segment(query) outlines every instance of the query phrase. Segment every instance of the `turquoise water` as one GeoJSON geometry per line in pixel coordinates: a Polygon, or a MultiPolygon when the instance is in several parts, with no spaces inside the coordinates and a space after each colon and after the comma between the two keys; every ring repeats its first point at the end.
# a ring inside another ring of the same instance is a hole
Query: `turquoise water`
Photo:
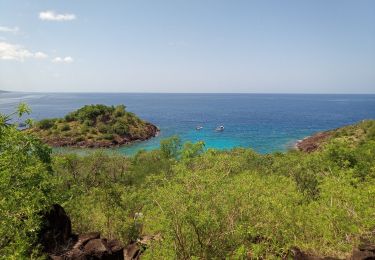
{"type": "Polygon", "coordinates": [[[110,93],[112,94],[84,93],[77,94],[69,93],[0,93],[0,113],[7,113],[12,112],[19,102],[27,102],[33,110],[31,117],[37,119],[49,117],[59,117],[86,104],[105,104],[110,105],[125,104],[128,111],[134,112],[142,118],[155,124],[161,129],[160,135],[148,141],[114,149],[125,154],[132,154],[140,149],[153,149],[157,148],[161,139],[174,135],[179,135],[183,141],[204,141],[207,148],[229,149],[235,147],[249,147],[261,153],[266,153],[285,150],[292,146],[297,140],[318,131],[335,128],[365,119],[375,119],[375,95],[311,95],[289,94],[138,94],[110,93]],[[216,133],[215,128],[219,125],[225,125],[225,131],[216,133]],[[204,128],[199,131],[195,131],[196,125],[200,125],[204,128]]]}

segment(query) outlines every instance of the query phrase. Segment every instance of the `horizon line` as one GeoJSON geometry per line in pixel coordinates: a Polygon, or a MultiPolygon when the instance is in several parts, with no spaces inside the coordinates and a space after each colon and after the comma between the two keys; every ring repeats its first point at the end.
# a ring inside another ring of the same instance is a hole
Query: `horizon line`
{"type": "Polygon", "coordinates": [[[81,92],[77,91],[18,91],[4,90],[0,90],[0,92],[15,93],[29,93],[52,94],[257,94],[264,95],[268,94],[279,95],[375,95],[375,92],[326,92],[328,93],[322,92],[151,92],[121,91],[115,92],[117,91],[110,91],[106,92],[102,91],[96,91],[92,92],[86,91],[81,92]]]}

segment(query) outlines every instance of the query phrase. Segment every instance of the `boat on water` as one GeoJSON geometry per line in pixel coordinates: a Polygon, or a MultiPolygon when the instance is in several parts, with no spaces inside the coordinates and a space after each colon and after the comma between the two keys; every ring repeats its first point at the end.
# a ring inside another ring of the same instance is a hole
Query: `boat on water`
{"type": "Polygon", "coordinates": [[[196,130],[200,131],[199,130],[203,129],[203,126],[198,126],[197,125],[196,130]]]}
{"type": "Polygon", "coordinates": [[[222,125],[218,126],[215,130],[215,131],[220,132],[224,131],[224,127],[225,126],[222,125]]]}

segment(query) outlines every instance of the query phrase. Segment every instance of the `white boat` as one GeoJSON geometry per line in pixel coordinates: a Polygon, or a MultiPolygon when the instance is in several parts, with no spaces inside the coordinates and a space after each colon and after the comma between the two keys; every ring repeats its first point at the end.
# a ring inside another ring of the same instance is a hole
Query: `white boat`
{"type": "Polygon", "coordinates": [[[200,131],[199,130],[203,129],[203,126],[198,126],[197,125],[196,130],[200,131]]]}
{"type": "Polygon", "coordinates": [[[219,126],[214,130],[218,132],[224,131],[224,127],[225,126],[221,125],[219,126]]]}

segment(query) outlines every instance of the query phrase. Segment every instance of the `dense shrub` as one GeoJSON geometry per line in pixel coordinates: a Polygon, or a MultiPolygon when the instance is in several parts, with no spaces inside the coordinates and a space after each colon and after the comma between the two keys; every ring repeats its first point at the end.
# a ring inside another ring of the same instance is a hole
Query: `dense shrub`
{"type": "MultiPolygon", "coordinates": [[[[0,115],[0,259],[21,259],[34,258],[38,255],[37,236],[40,226],[40,217],[45,210],[48,210],[54,199],[54,182],[52,181],[51,160],[50,155],[51,149],[32,136],[28,135],[23,131],[18,131],[15,125],[7,125],[5,120],[8,116],[0,115]]],[[[28,111],[21,107],[19,111],[20,116],[21,114],[28,111]]]]}
{"type": "Polygon", "coordinates": [[[108,140],[112,141],[110,140],[114,140],[114,135],[109,133],[105,134],[103,136],[104,139],[108,140]]]}
{"type": "MultiPolygon", "coordinates": [[[[78,233],[100,231],[104,237],[120,239],[125,244],[146,235],[160,235],[163,239],[150,242],[142,257],[144,259],[274,259],[285,258],[292,247],[298,247],[312,254],[345,258],[363,235],[371,235],[375,226],[375,142],[370,134],[373,124],[366,121],[357,125],[338,130],[319,151],[307,154],[296,151],[263,155],[248,149],[240,148],[224,151],[210,149],[206,150],[203,142],[182,144],[177,136],[162,141],[159,149],[151,151],[140,151],[131,158],[105,151],[80,154],[54,154],[51,164],[50,150],[36,139],[8,126],[4,117],[0,117],[2,124],[0,128],[0,198],[8,198],[0,201],[0,258],[30,258],[39,226],[38,212],[44,211],[53,200],[61,200],[72,219],[74,231],[78,233]]],[[[129,114],[125,114],[120,122],[138,121],[129,114]]],[[[115,137],[111,132],[94,138],[115,137]]],[[[73,131],[67,131],[74,138],[78,138],[73,131]]],[[[137,132],[137,128],[133,125],[129,131],[137,132]]]]}
{"type": "Polygon", "coordinates": [[[53,119],[44,119],[42,120],[37,123],[37,127],[41,128],[39,129],[45,129],[43,130],[49,129],[54,126],[55,122],[55,120],[53,119]]]}
{"type": "Polygon", "coordinates": [[[69,125],[70,124],[65,124],[61,126],[61,131],[69,131],[71,129],[69,125]]]}
{"type": "MultiPolygon", "coordinates": [[[[55,164],[55,170],[64,180],[65,190],[69,190],[74,199],[66,204],[74,220],[75,229],[82,231],[99,230],[105,235],[120,239],[126,243],[142,235],[161,234],[163,239],[152,243],[142,257],[146,259],[200,259],[245,258],[250,255],[254,258],[268,259],[285,257],[291,247],[297,247],[315,254],[345,257],[361,237],[371,231],[375,225],[373,217],[375,213],[375,153],[375,143],[366,139],[361,143],[354,145],[349,141],[332,141],[321,151],[309,154],[292,151],[285,153],[262,155],[248,149],[239,148],[228,151],[205,150],[203,143],[187,143],[182,145],[178,136],[162,141],[160,149],[152,151],[141,151],[131,158],[102,153],[68,159],[70,167],[55,164]],[[351,144],[351,152],[356,157],[351,163],[347,163],[347,142],[351,144]],[[140,212],[144,217],[140,220],[135,218],[140,212]]],[[[62,162],[67,161],[56,156],[62,162]]]]}
{"type": "Polygon", "coordinates": [[[117,134],[122,136],[128,134],[129,128],[127,125],[121,122],[116,122],[113,126],[113,127],[112,131],[117,134]]]}

